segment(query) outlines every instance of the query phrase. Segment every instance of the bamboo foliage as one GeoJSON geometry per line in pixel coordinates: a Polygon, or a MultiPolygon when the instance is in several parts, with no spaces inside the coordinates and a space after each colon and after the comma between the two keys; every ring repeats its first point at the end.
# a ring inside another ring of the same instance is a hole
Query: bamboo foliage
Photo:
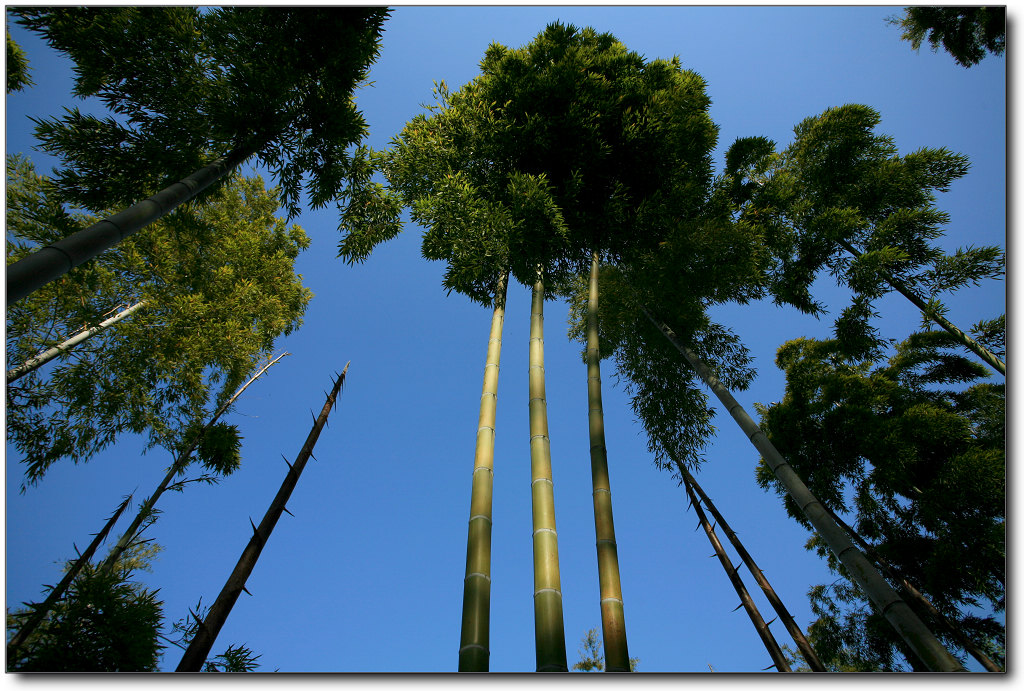
{"type": "Polygon", "coordinates": [[[738,574],[738,567],[734,567],[724,548],[707,518],[694,492],[690,476],[684,473],[684,483],[690,502],[696,512],[701,526],[704,530],[741,601],[742,605],[755,627],[772,660],[778,672],[790,672],[791,670],[782,651],[745,587],[738,574]]]}
{"type": "Polygon", "coordinates": [[[566,652],[560,579],[549,437],[548,433],[544,370],[543,331],[543,312],[545,289],[542,269],[538,267],[537,279],[533,287],[529,352],[529,403],[534,576],[534,593],[536,668],[538,672],[568,671],[566,652]]]}
{"type": "Polygon", "coordinates": [[[679,351],[711,389],[760,453],[797,505],[832,551],[848,570],[853,578],[906,643],[932,671],[966,671],[883,578],[874,566],[853,544],[847,535],[835,522],[753,420],[705,364],[688,348],[679,342],[668,325],[655,319],[646,308],[642,308],[645,315],[679,351]]]}
{"type": "Polygon", "coordinates": [[[489,637],[491,541],[494,452],[497,394],[507,281],[507,273],[500,276],[494,299],[494,303],[481,398],[473,474],[464,589],[462,628],[459,656],[459,671],[489,671],[489,637]]]}
{"type": "Polygon", "coordinates": [[[801,630],[743,544],[696,480],[683,464],[678,464],[678,468],[688,486],[694,490],[715,519],[717,525],[721,527],[748,570],[762,589],[780,619],[784,624],[811,670],[817,672],[827,671],[801,630]]]}
{"type": "Polygon", "coordinates": [[[111,569],[122,553],[126,550],[141,531],[144,523],[153,517],[155,504],[171,484],[174,477],[183,472],[192,459],[192,454],[199,445],[205,434],[242,394],[245,390],[272,366],[290,353],[285,352],[266,364],[225,402],[202,428],[195,433],[186,448],[181,451],[155,491],[143,504],[127,530],[124,532],[111,552],[101,565],[101,569],[111,569]]]}
{"type": "Polygon", "coordinates": [[[599,260],[596,251],[593,255],[589,284],[587,350],[590,452],[593,489],[593,497],[603,636],[605,653],[605,670],[609,672],[629,672],[630,668],[624,617],[624,613],[612,508],[601,390],[599,332],[598,326],[599,260]]]}
{"type": "Polygon", "coordinates": [[[350,363],[346,363],[342,373],[338,375],[320,413],[317,417],[294,463],[289,463],[289,469],[279,490],[258,526],[253,526],[253,534],[217,598],[198,627],[176,670],[180,672],[198,672],[205,661],[223,625],[242,591],[245,591],[245,584],[255,565],[281,514],[287,511],[286,505],[312,452],[345,380],[348,367],[350,363]]]}

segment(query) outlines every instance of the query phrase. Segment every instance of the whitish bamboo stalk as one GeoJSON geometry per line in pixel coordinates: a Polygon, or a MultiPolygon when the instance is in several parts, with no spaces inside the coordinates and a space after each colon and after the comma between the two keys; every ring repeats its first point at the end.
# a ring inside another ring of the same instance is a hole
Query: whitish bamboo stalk
{"type": "Polygon", "coordinates": [[[592,473],[593,498],[600,594],[600,603],[605,656],[605,671],[610,672],[629,672],[630,668],[624,617],[624,612],[613,517],[606,444],[605,440],[601,383],[598,314],[598,291],[599,258],[595,251],[592,258],[588,300],[587,358],[588,385],[590,453],[592,473]]]}
{"type": "MultiPolygon", "coordinates": [[[[989,350],[968,335],[947,319],[929,308],[926,302],[901,281],[893,276],[886,276],[887,282],[920,310],[923,314],[955,337],[966,347],[997,371],[1005,376],[1006,372],[1005,363],[989,350]]],[[[861,253],[847,241],[840,241],[841,245],[854,257],[860,257],[861,253]]]]}
{"type": "Polygon", "coordinates": [[[289,353],[285,352],[275,358],[264,366],[226,401],[211,418],[197,433],[187,448],[180,453],[153,494],[144,502],[130,526],[122,535],[109,556],[101,565],[101,569],[111,569],[117,560],[135,538],[142,524],[152,513],[153,507],[160,497],[167,489],[174,477],[183,471],[191,460],[191,455],[195,450],[204,435],[244,391],[270,368],[289,353]]]}
{"type": "Polygon", "coordinates": [[[7,267],[6,290],[6,304],[10,305],[113,246],[169,213],[178,206],[188,201],[217,181],[258,151],[259,145],[251,143],[231,152],[185,178],[176,182],[145,200],[56,242],[42,248],[7,267]]]}
{"type": "Polygon", "coordinates": [[[866,557],[855,547],[846,534],[835,522],[793,469],[727,389],[693,351],[679,342],[674,333],[666,324],[655,319],[644,306],[640,307],[647,317],[679,351],[716,395],[788,491],[789,495],[836,556],[848,570],[854,580],[907,644],[932,671],[966,671],[899,596],[866,557]]]}
{"type": "Polygon", "coordinates": [[[549,437],[548,432],[544,371],[543,335],[544,283],[542,269],[538,266],[538,278],[533,287],[529,354],[529,402],[533,527],[535,639],[537,672],[568,671],[567,664],[555,518],[549,437]]]}
{"type": "Polygon", "coordinates": [[[1004,672],[1005,670],[988,657],[973,641],[968,638],[934,606],[931,601],[905,578],[851,527],[847,524],[836,514],[826,507],[829,513],[836,521],[865,552],[872,559],[882,567],[925,612],[944,627],[955,639],[960,646],[970,654],[989,672],[1004,672]]]}
{"type": "Polygon", "coordinates": [[[176,672],[196,672],[200,671],[222,627],[239,596],[278,520],[286,508],[287,502],[313,450],[345,379],[349,363],[337,378],[294,463],[289,465],[289,469],[279,490],[258,527],[254,527],[254,532],[222,590],[199,625],[177,668],[176,672]]]}
{"type": "Polygon", "coordinates": [[[61,581],[51,591],[46,599],[40,604],[36,605],[32,614],[7,644],[7,658],[9,664],[15,660],[15,656],[18,650],[35,630],[39,624],[52,609],[54,604],[62,598],[67,589],[84,566],[89,563],[93,555],[109,533],[113,526],[130,503],[132,497],[130,494],[119,506],[87,548],[71,566],[67,571],[61,581]]]}
{"type": "Polygon", "coordinates": [[[730,559],[703,511],[693,489],[689,475],[685,473],[683,477],[686,491],[702,526],[733,586],[739,596],[743,607],[754,625],[757,632],[769,654],[777,671],[782,672],[792,672],[782,651],[745,587],[738,574],[738,569],[733,566],[730,559]]]}
{"type": "Polygon", "coordinates": [[[7,371],[7,380],[8,384],[36,369],[53,359],[69,351],[79,344],[110,327],[145,306],[146,301],[142,300],[136,303],[93,327],[78,333],[59,344],[28,360],[19,366],[7,371]]]}
{"type": "Polygon", "coordinates": [[[494,298],[494,302],[480,404],[471,496],[459,661],[459,672],[485,672],[489,670],[489,615],[491,572],[491,539],[496,405],[507,282],[507,272],[499,278],[494,298]]]}
{"type": "Polygon", "coordinates": [[[697,493],[716,521],[718,526],[722,528],[748,570],[762,589],[773,608],[791,636],[811,670],[815,672],[827,672],[800,628],[743,544],[696,480],[682,464],[677,464],[684,478],[697,493]]]}

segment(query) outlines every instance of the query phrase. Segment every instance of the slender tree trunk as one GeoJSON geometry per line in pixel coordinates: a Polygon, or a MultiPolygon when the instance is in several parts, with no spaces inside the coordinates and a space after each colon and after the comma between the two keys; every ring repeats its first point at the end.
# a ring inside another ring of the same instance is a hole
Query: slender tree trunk
{"type": "MultiPolygon", "coordinates": [[[[922,313],[960,341],[965,346],[997,371],[1005,376],[1006,372],[1005,363],[994,354],[964,332],[943,316],[930,309],[925,301],[901,281],[894,277],[888,276],[885,278],[889,284],[918,308],[922,313]]],[[[845,240],[839,243],[854,257],[860,257],[862,253],[845,240]]]]}
{"type": "Polygon", "coordinates": [[[100,221],[67,237],[40,249],[7,267],[6,305],[12,304],[132,235],[191,199],[228,173],[262,148],[262,143],[250,142],[220,158],[210,164],[127,209],[100,221]]]}
{"type": "Polygon", "coordinates": [[[209,653],[218,634],[239,596],[279,518],[286,509],[286,505],[312,452],[344,382],[349,362],[339,374],[294,463],[289,465],[289,469],[279,490],[258,527],[254,527],[254,532],[222,590],[202,621],[176,669],[177,672],[199,672],[209,653]]]}
{"type": "Polygon", "coordinates": [[[187,448],[180,453],[155,491],[143,504],[130,526],[122,535],[109,556],[101,563],[101,568],[107,570],[111,569],[119,557],[128,547],[140,531],[140,527],[152,513],[153,507],[160,497],[167,489],[174,477],[181,473],[191,461],[191,457],[205,433],[249,386],[272,366],[289,353],[285,352],[265,365],[251,378],[226,402],[220,408],[194,437],[187,448]]]}
{"type": "Polygon", "coordinates": [[[989,672],[1005,672],[1002,668],[984,653],[973,641],[968,638],[933,605],[931,601],[905,578],[851,527],[847,524],[836,514],[826,507],[827,511],[855,542],[859,544],[866,554],[887,572],[892,579],[896,581],[911,598],[920,605],[921,609],[938,622],[952,635],[960,646],[977,660],[989,672]]]}
{"type": "Polygon", "coordinates": [[[732,584],[740,598],[741,603],[755,627],[772,660],[778,672],[792,672],[780,647],[764,621],[738,574],[738,567],[733,566],[714,530],[708,521],[693,490],[692,479],[688,474],[684,473],[683,477],[686,490],[691,504],[694,508],[699,520],[732,584]]]}
{"type": "Polygon", "coordinates": [[[815,653],[798,625],[738,537],[696,480],[682,464],[678,464],[680,471],[684,478],[700,497],[703,503],[713,515],[718,526],[722,528],[743,562],[765,594],[780,619],[784,624],[811,670],[815,672],[823,672],[827,671],[815,653]]]}
{"type": "Polygon", "coordinates": [[[596,251],[592,258],[588,304],[587,357],[590,451],[592,474],[594,511],[605,661],[605,672],[629,672],[630,668],[624,619],[624,613],[614,527],[606,446],[605,441],[601,384],[598,321],[598,286],[599,260],[596,251]]]}
{"type": "Polygon", "coordinates": [[[532,487],[534,578],[535,590],[534,595],[536,662],[538,672],[568,671],[567,664],[555,518],[549,437],[548,432],[544,373],[543,336],[544,283],[542,269],[538,266],[538,276],[533,288],[530,337],[529,392],[530,443],[532,487]]]}
{"type": "Polygon", "coordinates": [[[79,333],[67,339],[61,343],[28,360],[19,366],[7,371],[7,383],[9,384],[57,357],[69,351],[76,346],[91,337],[103,331],[137,311],[145,305],[147,301],[140,301],[93,327],[79,333]]]}
{"type": "Polygon", "coordinates": [[[906,643],[932,671],[966,671],[896,593],[871,563],[854,545],[805,485],[802,480],[727,389],[693,351],[680,343],[667,325],[654,319],[645,307],[640,307],[647,317],[679,351],[716,395],[768,464],[794,501],[839,560],[844,564],[855,581],[906,643]]]}
{"type": "Polygon", "coordinates": [[[32,614],[7,644],[7,654],[8,664],[12,663],[18,650],[35,630],[39,624],[51,610],[54,604],[62,598],[67,589],[84,566],[89,562],[101,543],[105,540],[113,526],[130,503],[132,497],[130,494],[119,506],[87,548],[69,568],[60,582],[51,591],[46,599],[40,604],[34,606],[32,614]]]}
{"type": "Polygon", "coordinates": [[[459,664],[459,672],[485,672],[489,670],[489,623],[491,568],[491,536],[496,405],[504,314],[507,289],[507,272],[499,278],[494,298],[494,303],[480,405],[471,497],[471,506],[469,523],[459,664]]]}

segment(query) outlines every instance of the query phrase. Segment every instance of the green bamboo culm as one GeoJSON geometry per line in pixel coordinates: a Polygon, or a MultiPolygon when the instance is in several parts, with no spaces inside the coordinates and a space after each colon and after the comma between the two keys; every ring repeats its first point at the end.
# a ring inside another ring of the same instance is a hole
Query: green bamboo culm
{"type": "Polygon", "coordinates": [[[758,451],[829,548],[849,571],[854,579],[900,636],[930,670],[938,672],[962,672],[966,671],[885,580],[870,561],[854,545],[847,535],[828,514],[825,508],[810,491],[796,472],[711,370],[694,352],[679,341],[670,327],[653,316],[644,306],[640,309],[645,315],[679,351],[713,392],[758,451]]]}
{"type": "Polygon", "coordinates": [[[467,552],[459,662],[459,672],[485,672],[489,670],[489,624],[493,471],[497,393],[507,282],[507,272],[500,276],[494,297],[494,305],[483,380],[473,474],[467,552]]]}
{"type": "Polygon", "coordinates": [[[587,354],[590,452],[592,475],[594,512],[600,593],[600,603],[605,656],[605,671],[610,672],[629,672],[630,668],[624,619],[624,612],[614,527],[604,426],[601,385],[598,319],[598,287],[599,259],[596,251],[593,255],[589,285],[588,308],[587,354]]]}
{"type": "Polygon", "coordinates": [[[566,652],[556,529],[544,376],[543,331],[543,307],[545,291],[542,268],[538,268],[537,279],[533,287],[529,354],[529,404],[533,526],[535,639],[536,647],[536,667],[538,672],[568,672],[566,652]]]}

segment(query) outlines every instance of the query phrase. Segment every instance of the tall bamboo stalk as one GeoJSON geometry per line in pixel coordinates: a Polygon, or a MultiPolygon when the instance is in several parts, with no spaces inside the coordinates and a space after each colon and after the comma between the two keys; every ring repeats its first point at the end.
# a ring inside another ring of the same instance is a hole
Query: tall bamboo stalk
{"type": "Polygon", "coordinates": [[[343,384],[350,363],[346,363],[345,368],[337,378],[294,463],[289,465],[289,469],[281,486],[258,527],[254,527],[254,532],[220,593],[199,625],[176,670],[180,672],[198,672],[206,660],[219,632],[240,594],[279,518],[286,509],[286,505],[310,456],[343,384]]]}
{"type": "Polygon", "coordinates": [[[975,658],[987,671],[994,672],[1006,671],[984,653],[984,651],[965,635],[937,609],[931,601],[905,578],[851,527],[847,524],[836,514],[826,507],[826,509],[834,519],[865,552],[867,556],[881,566],[922,609],[949,632],[961,647],[975,658]]]}
{"type": "Polygon", "coordinates": [[[883,578],[874,566],[853,544],[847,535],[835,522],[793,469],[727,389],[693,351],[678,341],[674,333],[668,325],[655,319],[642,304],[641,309],[646,316],[679,351],[716,395],[787,490],[789,495],[839,560],[844,564],[855,581],[906,643],[932,671],[966,671],[883,578]]]}
{"type": "Polygon", "coordinates": [[[690,477],[685,473],[683,477],[686,491],[702,526],[733,586],[740,598],[741,603],[755,627],[772,660],[778,672],[792,672],[782,651],[745,587],[738,574],[738,568],[733,566],[730,559],[703,511],[699,502],[695,495],[690,477]]]}
{"type": "Polygon", "coordinates": [[[459,665],[459,672],[489,671],[489,626],[491,567],[491,538],[496,405],[504,314],[507,288],[507,272],[500,276],[495,292],[493,312],[483,380],[474,463],[468,536],[459,665]]]}
{"type": "Polygon", "coordinates": [[[33,613],[15,634],[7,644],[7,657],[9,665],[13,661],[18,650],[52,609],[54,604],[62,598],[67,589],[84,566],[89,563],[93,555],[109,533],[113,526],[130,503],[133,495],[129,495],[118,507],[87,548],[69,568],[60,582],[51,591],[48,596],[42,603],[33,606],[33,613]]]}
{"type": "Polygon", "coordinates": [[[684,465],[680,463],[678,467],[685,480],[697,493],[714,518],[718,526],[722,528],[743,562],[762,590],[794,641],[811,670],[815,672],[823,672],[827,671],[794,619],[740,540],[713,503],[684,465]]]}
{"type": "Polygon", "coordinates": [[[537,279],[533,287],[531,317],[529,367],[529,403],[533,525],[534,591],[536,665],[537,672],[568,671],[567,664],[555,518],[549,435],[548,431],[544,372],[543,334],[544,284],[542,268],[538,267],[537,279]]]}
{"type": "Polygon", "coordinates": [[[76,346],[91,337],[103,331],[132,314],[144,306],[147,302],[143,300],[136,303],[93,327],[78,333],[59,344],[28,360],[19,366],[7,371],[7,380],[8,384],[36,369],[53,359],[69,351],[76,346]]]}
{"type": "Polygon", "coordinates": [[[99,568],[109,570],[135,538],[145,520],[152,515],[153,506],[167,489],[174,477],[183,471],[191,460],[191,455],[198,446],[207,429],[213,426],[220,417],[246,389],[270,368],[289,353],[285,352],[275,358],[264,366],[238,390],[229,400],[225,402],[211,418],[196,434],[187,448],[180,453],[153,494],[144,502],[130,526],[122,535],[110,554],[99,568]]]}
{"type": "Polygon", "coordinates": [[[587,355],[590,452],[592,474],[593,498],[600,593],[600,601],[605,657],[605,670],[609,672],[630,672],[621,587],[610,490],[610,483],[605,439],[601,383],[598,314],[598,291],[599,258],[595,251],[592,258],[588,300],[587,355]]]}
{"type": "MultiPolygon", "coordinates": [[[[927,303],[900,280],[887,274],[886,279],[890,286],[899,292],[920,310],[922,314],[940,326],[997,371],[1005,376],[1006,372],[1005,363],[989,350],[968,335],[947,319],[928,307],[927,303]]],[[[861,256],[860,252],[848,242],[840,240],[840,244],[853,256],[857,258],[861,256]]]]}
{"type": "Polygon", "coordinates": [[[188,176],[125,210],[104,219],[90,226],[40,249],[7,267],[6,288],[7,292],[6,305],[12,304],[139,231],[146,226],[168,214],[178,206],[188,201],[226,175],[261,148],[262,144],[254,141],[238,148],[188,176]]]}

